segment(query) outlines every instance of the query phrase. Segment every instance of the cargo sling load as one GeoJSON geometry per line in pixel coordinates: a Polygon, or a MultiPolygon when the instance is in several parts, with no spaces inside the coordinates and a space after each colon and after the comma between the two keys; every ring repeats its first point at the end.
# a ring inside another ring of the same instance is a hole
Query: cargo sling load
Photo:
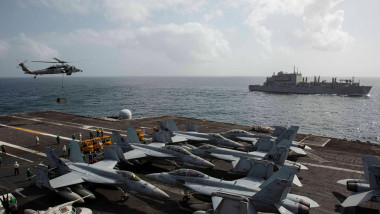
{"type": "Polygon", "coordinates": [[[315,76],[313,80],[309,82],[308,81],[307,77],[302,77],[302,74],[294,71],[293,73],[285,73],[281,71],[276,74],[278,75],[273,74],[271,77],[267,77],[266,82],[262,85],[249,85],[249,91],[257,91],[275,93],[283,93],[306,94],[331,94],[353,96],[367,96],[373,86],[360,86],[360,82],[354,82],[354,77],[351,79],[344,79],[337,81],[337,78],[332,78],[332,82],[322,81],[321,82],[320,77],[315,76]]]}

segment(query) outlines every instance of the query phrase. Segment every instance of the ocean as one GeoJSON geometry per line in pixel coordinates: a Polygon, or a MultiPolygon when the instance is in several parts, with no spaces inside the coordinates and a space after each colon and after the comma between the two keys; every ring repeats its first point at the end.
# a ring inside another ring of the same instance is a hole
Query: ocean
{"type": "MultiPolygon", "coordinates": [[[[312,95],[274,94],[258,92],[249,92],[248,85],[253,84],[261,84],[265,81],[265,77],[79,77],[74,75],[63,77],[64,88],[62,92],[62,76],[49,77],[45,76],[18,78],[0,78],[0,114],[5,114],[49,110],[99,117],[117,116],[120,110],[127,109],[132,110],[133,118],[166,115],[174,115],[247,125],[266,125],[270,126],[279,125],[285,126],[296,125],[300,126],[300,132],[333,137],[380,143],[380,78],[356,78],[363,85],[372,85],[373,87],[368,97],[351,97],[331,95],[312,95]],[[60,96],[64,96],[69,101],[65,104],[58,104],[55,99],[60,96]]],[[[321,78],[330,81],[332,78],[321,78]]]]}

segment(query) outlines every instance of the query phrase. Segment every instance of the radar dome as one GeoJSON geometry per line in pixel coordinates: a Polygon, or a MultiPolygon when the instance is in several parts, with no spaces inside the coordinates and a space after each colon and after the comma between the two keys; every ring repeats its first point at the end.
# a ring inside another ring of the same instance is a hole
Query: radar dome
{"type": "Polygon", "coordinates": [[[132,119],[132,113],[131,111],[127,109],[124,109],[119,112],[119,117],[122,119],[132,119]]]}

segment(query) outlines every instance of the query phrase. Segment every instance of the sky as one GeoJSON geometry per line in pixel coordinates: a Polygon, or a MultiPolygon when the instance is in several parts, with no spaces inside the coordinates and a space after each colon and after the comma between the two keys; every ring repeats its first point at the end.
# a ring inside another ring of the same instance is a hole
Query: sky
{"type": "Polygon", "coordinates": [[[78,76],[268,76],[279,71],[292,72],[295,65],[304,76],[313,76],[380,77],[380,62],[379,58],[380,42],[380,0],[374,0],[193,0],[22,0],[0,0],[0,77],[25,77],[24,71],[17,67],[18,63],[28,59],[26,65],[32,70],[46,68],[49,64],[29,62],[35,60],[50,60],[54,57],[68,61],[81,61],[69,63],[83,70],[78,76]]]}

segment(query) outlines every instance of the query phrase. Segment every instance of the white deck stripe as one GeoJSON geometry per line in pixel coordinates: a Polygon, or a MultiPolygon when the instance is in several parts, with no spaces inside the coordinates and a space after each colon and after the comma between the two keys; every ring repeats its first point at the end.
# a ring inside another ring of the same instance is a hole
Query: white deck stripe
{"type": "Polygon", "coordinates": [[[6,156],[9,156],[17,158],[28,162],[36,162],[25,158],[24,158],[8,153],[6,153],[6,156]]]}
{"type": "Polygon", "coordinates": [[[5,145],[9,147],[15,148],[20,150],[35,154],[41,156],[46,157],[46,154],[38,151],[27,148],[20,146],[5,142],[4,141],[0,141],[0,144],[5,145]]]}
{"type": "MultiPolygon", "coordinates": [[[[90,130],[95,131],[96,129],[96,127],[94,126],[90,126],[82,124],[74,123],[70,122],[66,122],[67,124],[60,123],[56,122],[52,122],[44,120],[41,118],[32,118],[16,116],[10,116],[12,117],[20,119],[31,120],[33,121],[47,123],[60,126],[67,126],[73,128],[78,128],[90,131],[90,130]],[[72,125],[67,125],[69,124],[74,124],[72,125]],[[76,126],[73,126],[74,125],[76,126]]],[[[113,130],[117,131],[121,133],[125,132],[127,131],[118,130],[114,129],[106,128],[103,127],[103,130],[107,129],[109,130],[113,130]]],[[[111,135],[113,133],[109,131],[104,131],[104,133],[111,135]]],[[[121,134],[122,136],[126,136],[125,134],[121,134]]]]}
{"type": "Polygon", "coordinates": [[[351,172],[360,174],[364,174],[364,172],[362,171],[348,169],[337,167],[322,165],[309,163],[303,162],[296,162],[298,163],[311,166],[323,168],[336,170],[340,171],[351,172]]]}

